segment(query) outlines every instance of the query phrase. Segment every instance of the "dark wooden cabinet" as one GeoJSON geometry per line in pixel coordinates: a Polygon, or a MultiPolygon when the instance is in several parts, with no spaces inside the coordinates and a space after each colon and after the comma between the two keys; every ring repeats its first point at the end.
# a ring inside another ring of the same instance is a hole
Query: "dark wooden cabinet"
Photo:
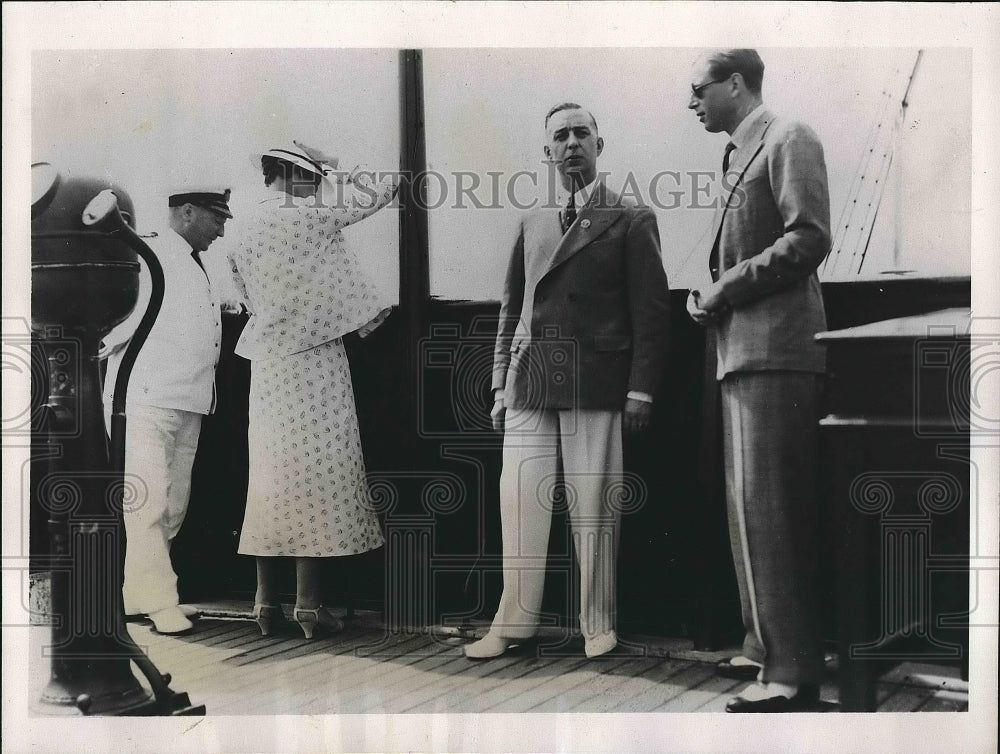
{"type": "Polygon", "coordinates": [[[891,320],[820,334],[817,339],[827,347],[830,377],[827,415],[820,421],[828,533],[835,559],[841,702],[843,711],[870,711],[876,708],[876,678],[889,666],[903,661],[942,662],[959,666],[967,678],[970,503],[970,429],[970,380],[974,342],[970,335],[970,310],[950,309],[928,314],[891,320]]]}

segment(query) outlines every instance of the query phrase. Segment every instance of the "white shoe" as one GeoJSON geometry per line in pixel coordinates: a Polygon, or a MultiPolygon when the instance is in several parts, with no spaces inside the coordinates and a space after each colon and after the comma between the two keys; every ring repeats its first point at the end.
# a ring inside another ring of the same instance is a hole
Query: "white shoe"
{"type": "Polygon", "coordinates": [[[533,641],[533,637],[529,638],[507,638],[488,632],[484,638],[463,647],[466,658],[476,660],[489,659],[501,656],[512,647],[533,641]]]}
{"type": "Polygon", "coordinates": [[[149,617],[158,633],[163,634],[171,635],[184,633],[192,629],[193,625],[178,606],[172,606],[150,614],[149,617]]]}
{"type": "MultiPolygon", "coordinates": [[[[198,609],[191,605],[184,605],[182,604],[177,606],[180,612],[188,619],[196,619],[200,618],[200,613],[198,609]]],[[[132,611],[125,609],[125,617],[127,621],[131,620],[133,621],[151,617],[147,613],[139,611],[132,611]]]]}
{"type": "Polygon", "coordinates": [[[593,658],[605,654],[613,650],[618,644],[615,631],[611,631],[585,640],[585,645],[584,649],[586,657],[593,658]]]}

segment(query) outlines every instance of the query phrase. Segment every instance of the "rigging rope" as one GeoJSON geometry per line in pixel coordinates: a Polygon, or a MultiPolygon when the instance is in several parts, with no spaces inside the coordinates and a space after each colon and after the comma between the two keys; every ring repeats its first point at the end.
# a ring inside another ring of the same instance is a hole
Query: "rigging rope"
{"type": "MultiPolygon", "coordinates": [[[[835,230],[831,253],[825,258],[823,271],[826,272],[827,264],[832,258],[831,272],[835,271],[847,232],[852,226],[860,192],[871,169],[871,161],[878,143],[883,121],[886,117],[891,95],[887,86],[881,91],[879,109],[869,131],[862,155],[848,191],[848,201],[845,202],[835,230]]],[[[891,73],[898,76],[898,68],[891,73]]]]}
{"type": "Polygon", "coordinates": [[[832,251],[824,262],[822,269],[824,278],[834,277],[843,269],[843,273],[859,275],[866,261],[875,225],[885,194],[886,184],[894,159],[894,154],[905,117],[907,100],[922,53],[917,51],[914,62],[904,83],[899,65],[891,71],[887,85],[883,88],[877,114],[853,179],[835,231],[832,251]],[[890,128],[884,127],[891,117],[893,122],[890,128]],[[897,94],[903,88],[902,95],[897,94]]]}

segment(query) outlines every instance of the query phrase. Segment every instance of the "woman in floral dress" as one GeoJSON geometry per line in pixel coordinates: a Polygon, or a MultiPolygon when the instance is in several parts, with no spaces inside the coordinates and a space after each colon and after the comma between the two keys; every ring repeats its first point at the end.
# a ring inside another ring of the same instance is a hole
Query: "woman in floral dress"
{"type": "Polygon", "coordinates": [[[275,582],[277,556],[296,558],[296,601],[293,616],[309,639],[317,626],[330,631],[342,630],[344,624],[320,604],[320,572],[323,558],[363,553],[383,545],[380,523],[370,503],[349,366],[341,336],[357,330],[364,336],[385,318],[376,290],[344,243],[343,229],[370,216],[391,201],[397,189],[394,175],[375,182],[373,174],[354,170],[337,186],[323,178],[339,161],[295,141],[292,149],[272,149],[260,157],[265,186],[272,190],[240,232],[240,242],[229,252],[233,278],[252,315],[237,344],[236,353],[252,361],[249,403],[249,487],[238,553],[257,556],[257,585],[254,616],[266,636],[273,622],[283,620],[275,582]]]}

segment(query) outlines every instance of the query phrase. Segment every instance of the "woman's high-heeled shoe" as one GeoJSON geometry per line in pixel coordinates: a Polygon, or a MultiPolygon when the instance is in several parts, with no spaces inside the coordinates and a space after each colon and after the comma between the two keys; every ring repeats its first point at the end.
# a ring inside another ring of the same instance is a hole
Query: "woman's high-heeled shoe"
{"type": "Polygon", "coordinates": [[[268,636],[275,625],[283,624],[286,620],[282,609],[280,605],[271,605],[258,603],[254,605],[253,612],[253,617],[261,631],[262,636],[268,636]]]}
{"type": "Polygon", "coordinates": [[[300,625],[306,638],[312,640],[316,627],[320,628],[321,632],[336,633],[343,631],[345,626],[342,620],[334,616],[322,605],[315,609],[307,609],[295,607],[293,613],[294,620],[300,625]]]}

